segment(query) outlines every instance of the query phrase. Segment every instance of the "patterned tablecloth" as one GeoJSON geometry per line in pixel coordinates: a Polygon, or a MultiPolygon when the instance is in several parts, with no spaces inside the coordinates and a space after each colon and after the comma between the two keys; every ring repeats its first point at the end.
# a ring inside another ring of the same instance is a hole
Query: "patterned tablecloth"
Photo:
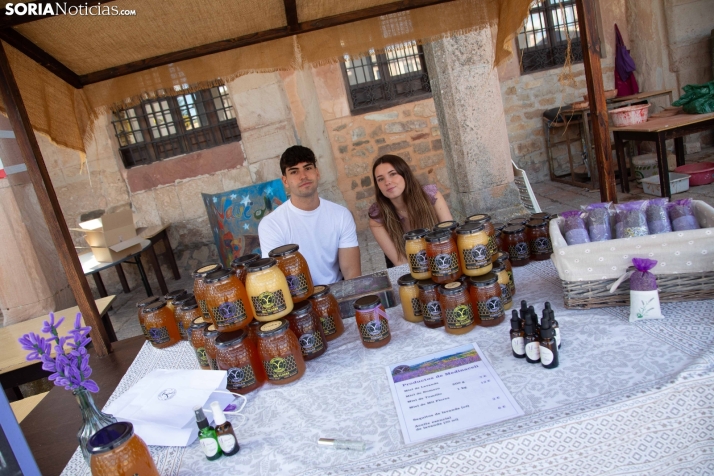
{"type": "MultiPolygon", "coordinates": [[[[266,474],[335,475],[378,474],[390,475],[637,474],[714,474],[714,304],[710,301],[662,304],[665,320],[628,323],[629,308],[611,308],[581,311],[563,309],[561,284],[550,260],[515,269],[517,300],[525,299],[540,312],[546,300],[552,303],[563,337],[559,368],[550,370],[511,357],[508,320],[493,328],[478,328],[462,337],[403,321],[401,307],[388,309],[393,339],[385,348],[370,350],[361,346],[353,319],[345,320],[345,334],[331,343],[326,354],[308,364],[303,379],[283,387],[268,385],[248,395],[247,423],[235,429],[242,449],[237,455],[208,462],[196,442],[188,447],[150,447],[151,452],[162,475],[266,474]],[[523,417],[411,446],[405,446],[383,366],[471,342],[477,342],[525,413],[523,417]],[[318,437],[360,439],[367,443],[367,451],[359,452],[324,449],[316,445],[318,437]]],[[[150,371],[157,368],[198,368],[190,345],[183,343],[162,351],[145,344],[109,401],[117,397],[150,371]]],[[[62,475],[90,474],[78,449],[62,475]]],[[[389,271],[392,282],[409,270],[400,266],[389,271]]]]}

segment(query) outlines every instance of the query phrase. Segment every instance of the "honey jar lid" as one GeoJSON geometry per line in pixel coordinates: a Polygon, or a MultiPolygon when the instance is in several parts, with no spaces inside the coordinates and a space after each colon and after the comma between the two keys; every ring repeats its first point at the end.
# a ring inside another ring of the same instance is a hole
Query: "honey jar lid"
{"type": "Polygon", "coordinates": [[[119,447],[130,439],[134,434],[133,424],[129,422],[116,422],[105,427],[99,430],[93,435],[89,439],[86,446],[89,454],[99,454],[107,452],[119,447]]]}
{"type": "Polygon", "coordinates": [[[518,224],[513,225],[509,224],[509,226],[505,227],[502,231],[502,233],[507,235],[510,234],[514,234],[523,233],[525,229],[526,228],[522,225],[518,224]]]}
{"type": "Polygon", "coordinates": [[[271,268],[277,264],[277,261],[273,258],[264,258],[252,262],[247,265],[247,273],[255,272],[271,268]]]}
{"type": "Polygon", "coordinates": [[[251,262],[256,261],[254,260],[260,259],[260,255],[256,253],[251,253],[239,257],[234,259],[231,263],[231,267],[235,268],[239,266],[244,266],[251,262]]]}
{"type": "Polygon", "coordinates": [[[492,285],[497,282],[498,278],[493,272],[490,272],[480,276],[473,276],[469,278],[469,283],[474,286],[479,287],[484,287],[492,285]]]}
{"type": "Polygon", "coordinates": [[[206,327],[208,324],[204,319],[203,317],[196,317],[191,323],[190,328],[195,329],[206,327]]]}
{"type": "Polygon", "coordinates": [[[194,309],[198,307],[198,304],[193,295],[189,295],[192,296],[181,304],[180,309],[186,311],[194,309]]]}
{"type": "Polygon", "coordinates": [[[506,224],[505,223],[497,222],[496,223],[492,223],[493,226],[496,231],[500,231],[504,229],[506,226],[506,224]]]}
{"type": "Polygon", "coordinates": [[[546,220],[550,219],[551,215],[547,212],[539,212],[537,213],[531,214],[530,217],[532,219],[539,219],[546,220]]]}
{"type": "Polygon", "coordinates": [[[207,284],[217,283],[217,282],[229,279],[232,274],[231,270],[225,269],[220,269],[215,271],[214,271],[205,276],[204,282],[207,284]]]}
{"type": "Polygon", "coordinates": [[[441,222],[434,226],[433,230],[435,231],[442,230],[448,230],[452,231],[458,227],[459,223],[458,222],[453,220],[451,220],[447,221],[441,222]]]}
{"type": "Polygon", "coordinates": [[[497,259],[493,264],[492,268],[492,272],[496,273],[501,272],[506,270],[505,264],[504,260],[499,260],[497,259]]]}
{"type": "Polygon", "coordinates": [[[270,251],[268,255],[270,257],[284,256],[293,253],[297,252],[300,246],[296,244],[288,244],[276,248],[270,251]]]}
{"type": "Polygon", "coordinates": [[[293,309],[289,315],[293,315],[299,317],[304,315],[312,311],[312,305],[309,300],[305,300],[298,303],[295,303],[293,309]]]}
{"type": "Polygon", "coordinates": [[[483,222],[468,222],[456,229],[456,235],[468,235],[478,233],[483,231],[484,227],[483,222]]]}
{"type": "Polygon", "coordinates": [[[240,329],[235,331],[222,333],[215,339],[215,344],[217,348],[228,348],[243,341],[247,337],[247,333],[244,329],[240,329]]]}
{"type": "Polygon", "coordinates": [[[313,293],[310,297],[311,298],[309,299],[322,297],[326,295],[330,292],[330,290],[329,286],[325,285],[316,285],[318,286],[314,286],[313,293]]]}
{"type": "Polygon", "coordinates": [[[181,307],[187,302],[191,300],[195,300],[195,296],[193,293],[185,292],[185,293],[181,295],[176,297],[173,299],[173,303],[175,307],[181,307]]]}
{"type": "Polygon", "coordinates": [[[491,221],[491,216],[487,214],[475,214],[470,216],[469,216],[466,221],[469,222],[479,222],[486,223],[491,221]]]}
{"type": "Polygon", "coordinates": [[[446,296],[459,294],[465,291],[466,287],[465,283],[460,281],[456,281],[439,286],[439,293],[446,296]]]}
{"type": "Polygon", "coordinates": [[[428,290],[434,289],[438,287],[438,284],[433,281],[434,280],[429,279],[425,279],[423,280],[418,280],[417,285],[419,289],[428,290]]]}
{"type": "Polygon", "coordinates": [[[505,263],[505,261],[509,259],[509,255],[505,252],[501,251],[498,251],[496,254],[496,262],[500,261],[505,263]]]}
{"type": "Polygon", "coordinates": [[[451,238],[451,232],[448,230],[440,230],[438,231],[433,231],[426,235],[425,238],[426,242],[431,243],[439,243],[447,241],[451,238]]]}
{"type": "Polygon", "coordinates": [[[267,337],[274,336],[286,331],[289,326],[288,320],[281,318],[280,319],[265,323],[260,326],[256,333],[260,337],[267,337]]]}
{"type": "Polygon", "coordinates": [[[525,226],[529,228],[543,228],[547,226],[547,221],[542,219],[533,219],[528,222],[527,222],[525,226]]]}
{"type": "Polygon", "coordinates": [[[414,285],[419,281],[415,278],[409,273],[408,273],[399,277],[397,281],[398,285],[403,286],[409,286],[414,285]]]}
{"type": "Polygon", "coordinates": [[[149,304],[143,308],[143,313],[148,313],[153,312],[161,308],[166,306],[166,303],[162,301],[158,300],[156,302],[149,304]]]}
{"type": "Polygon", "coordinates": [[[372,309],[380,305],[381,305],[381,301],[379,297],[375,295],[369,295],[363,297],[356,300],[353,305],[355,310],[367,310],[372,309]]]}
{"type": "Polygon", "coordinates": [[[136,307],[138,308],[142,308],[159,300],[159,297],[155,296],[151,296],[151,297],[146,298],[137,302],[136,307]]]}
{"type": "Polygon", "coordinates": [[[430,230],[425,228],[420,228],[422,229],[418,229],[412,230],[404,234],[403,237],[406,240],[411,240],[423,238],[425,236],[430,232],[430,230]]]}
{"type": "Polygon", "coordinates": [[[210,324],[209,326],[204,329],[204,336],[214,336],[219,334],[219,332],[216,328],[214,324],[210,324]]]}
{"type": "Polygon", "coordinates": [[[212,272],[222,268],[222,265],[219,263],[210,263],[212,264],[205,265],[199,268],[192,273],[192,278],[203,278],[208,274],[212,272]]]}

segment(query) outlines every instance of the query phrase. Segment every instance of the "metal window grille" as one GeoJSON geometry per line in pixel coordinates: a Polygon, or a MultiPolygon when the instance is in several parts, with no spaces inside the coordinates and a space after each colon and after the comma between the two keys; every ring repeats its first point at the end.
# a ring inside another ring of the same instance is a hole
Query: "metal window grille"
{"type": "Polygon", "coordinates": [[[579,62],[583,61],[579,32],[577,12],[574,0],[538,0],[530,10],[524,27],[518,36],[518,42],[521,59],[521,68],[524,73],[547,69],[563,65],[566,59],[567,41],[569,36],[571,43],[572,62],[579,62]]]}
{"type": "Polygon", "coordinates": [[[412,101],[422,99],[431,95],[431,90],[422,48],[413,41],[387,47],[384,54],[377,54],[372,50],[368,55],[358,58],[345,57],[342,65],[349,94],[351,110],[362,113],[412,101]]]}
{"type": "Polygon", "coordinates": [[[176,96],[169,96],[145,100],[138,106],[113,112],[112,121],[119,144],[119,149],[125,167],[129,168],[192,152],[209,148],[231,142],[240,141],[241,135],[227,89],[224,84],[216,87],[176,96]]]}

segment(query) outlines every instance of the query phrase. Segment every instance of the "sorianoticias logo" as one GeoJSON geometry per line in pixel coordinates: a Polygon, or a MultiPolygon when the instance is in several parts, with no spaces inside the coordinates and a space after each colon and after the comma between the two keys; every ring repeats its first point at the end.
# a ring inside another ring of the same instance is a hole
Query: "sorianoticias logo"
{"type": "Polygon", "coordinates": [[[81,16],[136,16],[136,10],[124,10],[115,5],[101,5],[103,4],[91,5],[87,4],[81,5],[68,4],[67,2],[33,2],[29,3],[9,3],[5,4],[5,16],[51,16],[58,15],[81,16]]]}

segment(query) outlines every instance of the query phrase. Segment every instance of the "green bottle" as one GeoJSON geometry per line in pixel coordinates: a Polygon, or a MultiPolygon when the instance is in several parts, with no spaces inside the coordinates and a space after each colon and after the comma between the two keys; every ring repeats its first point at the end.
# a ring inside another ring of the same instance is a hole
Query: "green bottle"
{"type": "Polygon", "coordinates": [[[199,431],[198,435],[201,447],[208,460],[212,461],[221,457],[222,453],[217,437],[215,429],[209,425],[206,417],[201,406],[195,406],[193,409],[195,413],[196,420],[199,431]]]}

